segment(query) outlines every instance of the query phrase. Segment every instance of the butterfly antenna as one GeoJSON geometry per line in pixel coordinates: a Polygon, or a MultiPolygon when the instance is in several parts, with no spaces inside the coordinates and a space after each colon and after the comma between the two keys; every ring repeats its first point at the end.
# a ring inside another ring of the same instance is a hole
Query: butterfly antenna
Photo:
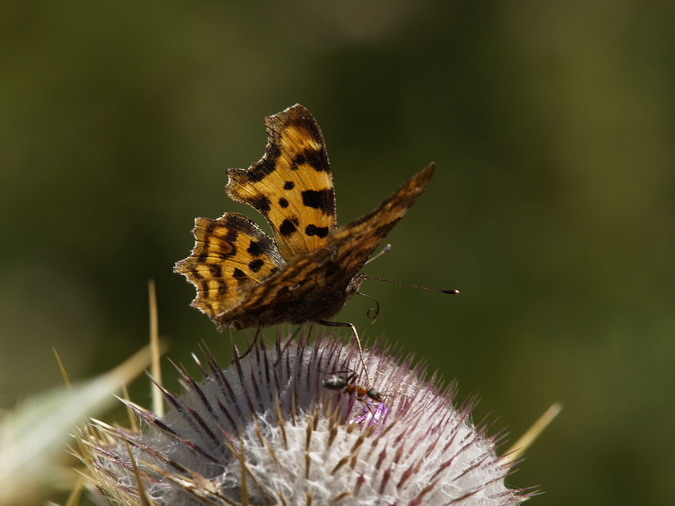
{"type": "MultiPolygon", "coordinates": [[[[303,326],[298,326],[288,337],[285,341],[282,341],[281,333],[277,331],[277,337],[276,335],[278,350],[277,357],[274,363],[275,367],[278,364],[285,352],[288,347],[296,338],[301,331],[303,326]]],[[[300,340],[301,344],[303,342],[303,338],[301,336],[300,340]]]]}
{"type": "Polygon", "coordinates": [[[232,347],[234,357],[231,362],[232,364],[239,356],[239,350],[235,342],[232,330],[230,328],[229,331],[229,340],[232,347]]]}
{"type": "Polygon", "coordinates": [[[373,280],[395,284],[408,287],[430,291],[438,292],[448,294],[459,294],[461,291],[454,289],[442,289],[427,287],[410,283],[403,282],[399,281],[391,280],[375,277],[368,275],[363,275],[365,279],[373,280]]]}
{"type": "Polygon", "coordinates": [[[392,249],[392,245],[390,244],[386,244],[379,252],[367,260],[363,265],[366,265],[371,262],[390,251],[392,249]]]}
{"type": "Polygon", "coordinates": [[[380,306],[379,301],[375,298],[366,294],[359,292],[355,292],[356,294],[367,298],[375,302],[375,307],[369,308],[366,315],[369,320],[370,320],[371,324],[375,322],[379,315],[380,310],[380,306]]]}
{"type": "Polygon", "coordinates": [[[244,354],[240,356],[240,359],[246,357],[255,347],[259,339],[262,339],[262,329],[260,328],[256,328],[253,338],[252,342],[248,343],[248,335],[246,335],[246,336],[248,347],[244,354]]]}

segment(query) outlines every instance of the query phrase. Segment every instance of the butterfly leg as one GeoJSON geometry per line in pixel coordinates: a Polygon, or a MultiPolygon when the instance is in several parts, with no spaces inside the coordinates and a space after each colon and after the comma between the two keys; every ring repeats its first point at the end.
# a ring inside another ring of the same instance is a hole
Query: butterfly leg
{"type": "MultiPolygon", "coordinates": [[[[283,343],[278,346],[277,360],[274,363],[275,367],[281,359],[289,345],[295,340],[300,332],[302,327],[296,328],[283,343]]],[[[305,345],[308,339],[307,335],[302,335],[300,338],[301,345],[304,341],[305,345]]],[[[277,336],[281,336],[278,333],[277,336]]]]}
{"type": "Polygon", "coordinates": [[[349,327],[353,331],[358,347],[359,353],[359,357],[366,375],[366,379],[368,382],[368,370],[363,357],[363,350],[360,338],[356,328],[352,323],[344,322],[336,322],[324,320],[318,320],[315,322],[322,326],[333,327],[349,327]]]}
{"type": "MultiPolygon", "coordinates": [[[[255,346],[258,339],[262,334],[262,328],[257,328],[254,335],[252,343],[249,343],[247,348],[243,355],[239,355],[237,358],[242,359],[246,356],[252,351],[255,346]]],[[[239,353],[237,348],[233,340],[232,335],[230,335],[230,340],[233,345],[236,354],[239,353]]],[[[233,360],[232,362],[234,362],[234,358],[233,360]]]]}

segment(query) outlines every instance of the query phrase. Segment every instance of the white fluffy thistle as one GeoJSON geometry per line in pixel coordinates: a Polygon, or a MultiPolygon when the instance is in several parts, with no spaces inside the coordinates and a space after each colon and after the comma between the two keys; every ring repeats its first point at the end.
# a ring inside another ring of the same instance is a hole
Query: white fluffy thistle
{"type": "Polygon", "coordinates": [[[267,349],[262,339],[245,358],[239,358],[225,371],[209,356],[199,383],[179,368],[186,391],[180,397],[163,391],[171,409],[162,419],[134,404],[128,403],[145,426],[143,431],[131,431],[96,422],[80,439],[81,456],[98,488],[112,500],[127,504],[199,505],[204,504],[419,504],[496,505],[519,504],[529,495],[506,487],[504,481],[513,463],[495,455],[496,440],[470,423],[470,409],[453,407],[453,389],[439,389],[434,380],[424,381],[420,371],[410,370],[410,360],[402,364],[378,349],[365,352],[365,370],[355,347],[325,336],[313,344],[277,341],[274,349],[267,349]],[[341,375],[350,386],[338,391],[326,388],[323,383],[331,375],[341,375]],[[364,393],[375,387],[382,397],[379,403],[364,393]]]}

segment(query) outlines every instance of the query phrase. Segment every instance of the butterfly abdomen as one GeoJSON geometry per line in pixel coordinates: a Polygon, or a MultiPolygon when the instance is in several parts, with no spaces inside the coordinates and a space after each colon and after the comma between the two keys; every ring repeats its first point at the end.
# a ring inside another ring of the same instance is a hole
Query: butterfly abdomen
{"type": "Polygon", "coordinates": [[[277,283],[273,278],[269,282],[254,288],[251,295],[246,295],[245,301],[266,300],[265,304],[254,306],[245,302],[232,310],[216,316],[214,320],[221,330],[226,327],[233,327],[239,329],[251,327],[265,327],[282,323],[301,324],[330,318],[340,311],[347,301],[359,288],[363,278],[357,275],[353,280],[331,285],[329,290],[316,290],[316,281],[310,278],[291,286],[277,283]],[[272,289],[273,293],[265,293],[272,289]]]}

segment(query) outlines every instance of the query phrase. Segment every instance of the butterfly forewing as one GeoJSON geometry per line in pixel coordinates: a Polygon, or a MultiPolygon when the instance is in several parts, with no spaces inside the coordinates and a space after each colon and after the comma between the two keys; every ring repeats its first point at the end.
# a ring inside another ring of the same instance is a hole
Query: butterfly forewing
{"type": "Polygon", "coordinates": [[[213,319],[216,315],[229,310],[238,305],[245,296],[242,289],[249,285],[258,284],[279,270],[284,263],[271,238],[259,229],[249,218],[237,213],[227,213],[217,220],[197,217],[193,231],[196,241],[195,246],[189,257],[175,264],[174,270],[184,275],[197,289],[197,295],[192,304],[213,319]]]}
{"type": "Polygon", "coordinates": [[[435,164],[431,163],[428,167],[411,178],[372,212],[335,231],[328,237],[328,247],[334,251],[334,262],[341,266],[340,272],[333,273],[331,282],[339,283],[338,278],[342,279],[342,283],[349,281],[358,273],[380,243],[414,203],[429,182],[435,170],[435,164]]]}
{"type": "Polygon", "coordinates": [[[335,196],[331,172],[324,140],[317,122],[303,106],[298,104],[265,119],[268,136],[268,142],[264,157],[248,169],[229,169],[227,190],[229,197],[250,205],[262,213],[271,225],[281,254],[287,260],[325,247],[328,235],[336,228],[335,196]]]}

